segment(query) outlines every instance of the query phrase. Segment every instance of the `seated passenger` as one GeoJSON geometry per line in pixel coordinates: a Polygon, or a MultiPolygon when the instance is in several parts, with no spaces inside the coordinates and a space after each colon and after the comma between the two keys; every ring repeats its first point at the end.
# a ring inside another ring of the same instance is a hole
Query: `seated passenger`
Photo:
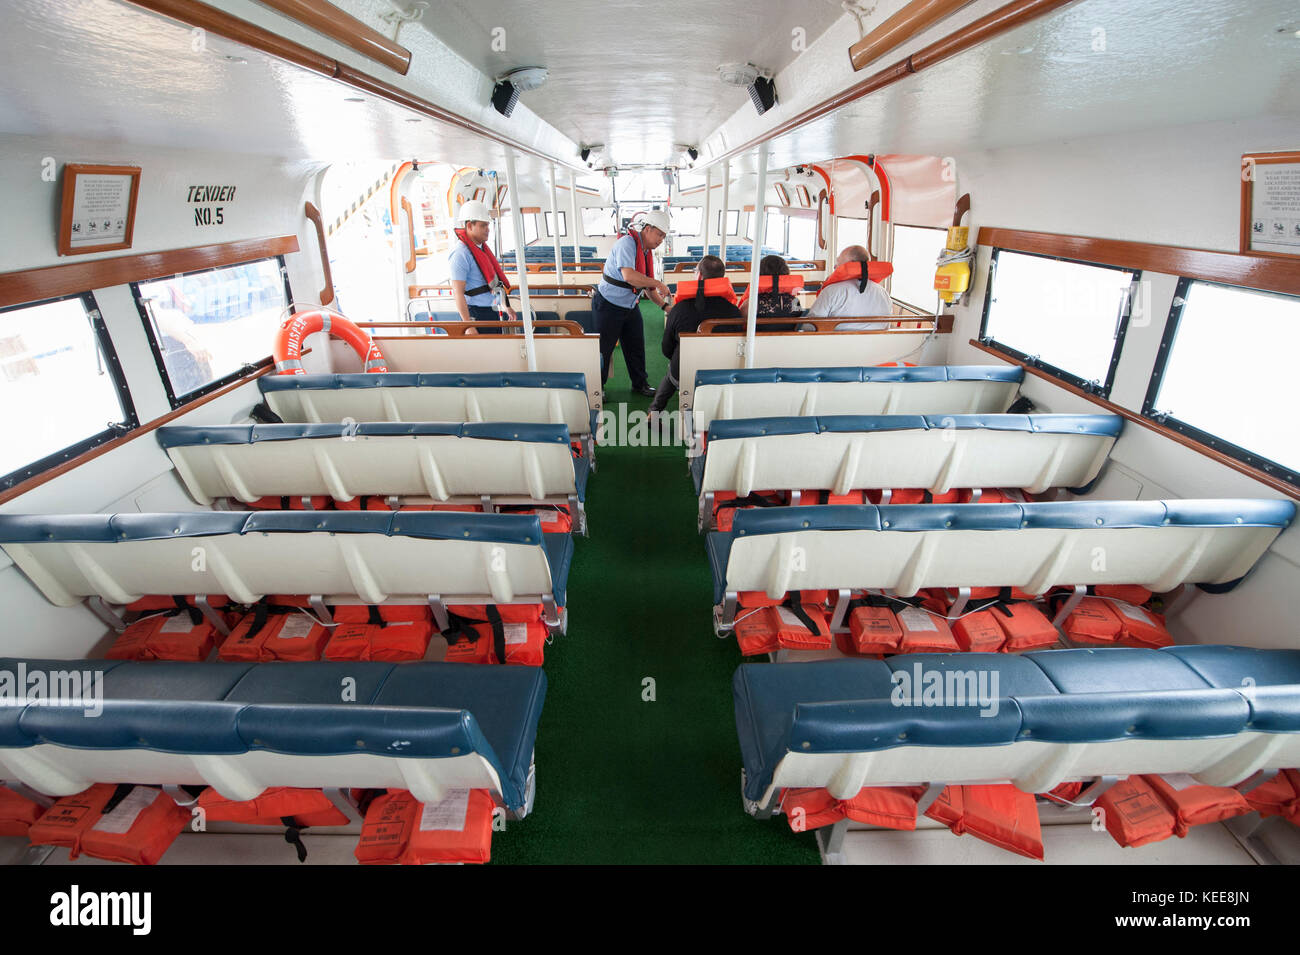
{"type": "MultiPolygon", "coordinates": [[[[662,342],[662,352],[670,361],[669,372],[660,383],[650,407],[651,412],[662,412],[672,396],[678,389],[680,334],[696,332],[706,319],[743,317],[735,303],[734,291],[727,294],[681,296],[667,314],[662,342]]],[[[730,285],[725,281],[725,263],[717,256],[705,255],[695,269],[695,282],[704,283],[711,279],[720,279],[730,292],[730,285]]]]}
{"type": "MultiPolygon", "coordinates": [[[[765,276],[785,276],[790,274],[790,269],[784,258],[779,255],[769,255],[762,258],[760,265],[760,275],[757,317],[762,318],[778,316],[799,316],[804,314],[794,293],[778,291],[763,291],[769,285],[761,280],[765,276]]],[[[787,332],[796,330],[795,322],[788,324],[768,324],[759,326],[757,330],[765,332],[787,332]]],[[[742,314],[747,315],[748,292],[739,305],[742,314]]]]}
{"type": "MultiPolygon", "coordinates": [[[[823,285],[813,305],[805,315],[809,318],[832,318],[842,316],[885,316],[893,314],[893,306],[889,293],[879,283],[867,280],[865,288],[859,291],[860,279],[849,279],[823,285]]],[[[851,246],[844,249],[835,261],[836,268],[851,263],[869,262],[870,256],[863,246],[851,246]]],[[[873,330],[890,328],[890,322],[847,322],[836,326],[836,331],[873,330]]],[[[815,326],[802,326],[807,331],[815,326]]]]}

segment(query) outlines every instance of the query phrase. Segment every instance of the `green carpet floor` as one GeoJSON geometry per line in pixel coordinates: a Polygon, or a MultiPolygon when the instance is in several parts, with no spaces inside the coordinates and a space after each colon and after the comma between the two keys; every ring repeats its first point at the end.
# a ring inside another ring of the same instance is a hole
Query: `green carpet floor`
{"type": "MultiPolygon", "coordinates": [[[[731,677],[741,658],[734,640],[716,640],[711,627],[711,576],[696,522],[696,505],[683,448],[601,447],[597,453],[598,472],[591,476],[586,502],[592,536],[578,539],[568,582],[569,631],[548,647],[545,668],[549,684],[536,744],[537,793],[534,811],[493,838],[494,863],[758,864],[819,862],[813,833],[792,834],[783,818],[756,821],[743,811],[740,790],[741,761],[732,708],[731,677]],[[643,680],[655,680],[655,701],[643,701],[643,680]]],[[[650,399],[632,394],[620,348],[606,391],[605,409],[647,409],[650,399]]],[[[668,366],[659,349],[664,314],[654,306],[643,307],[650,383],[656,386],[668,366]]]]}

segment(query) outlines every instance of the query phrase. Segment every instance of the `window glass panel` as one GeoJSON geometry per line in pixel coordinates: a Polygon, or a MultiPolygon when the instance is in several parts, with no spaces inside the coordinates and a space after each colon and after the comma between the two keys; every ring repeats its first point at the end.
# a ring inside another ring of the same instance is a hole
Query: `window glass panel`
{"type": "MultiPolygon", "coordinates": [[[[727,235],[736,235],[739,227],[739,210],[727,210],[727,235]]],[[[717,215],[717,226],[720,231],[722,227],[722,210],[718,210],[717,215]]]]}
{"type": "Polygon", "coordinates": [[[1106,383],[1116,346],[1118,320],[1136,272],[995,249],[994,269],[986,306],[984,336],[1084,381],[1106,383]]]}
{"type": "Polygon", "coordinates": [[[671,227],[676,234],[693,236],[700,234],[702,223],[703,209],[699,206],[671,207],[669,211],[671,227]]]}
{"type": "Polygon", "coordinates": [[[789,242],[788,255],[793,258],[810,260],[817,258],[817,220],[811,217],[793,216],[789,220],[789,242]]]}
{"type": "MultiPolygon", "coordinates": [[[[556,236],[552,213],[548,211],[544,213],[547,232],[549,236],[556,236]]],[[[568,236],[567,219],[567,214],[563,211],[558,212],[560,227],[560,236],[568,236]]]]}
{"type": "Polygon", "coordinates": [[[269,355],[277,328],[286,316],[287,301],[278,258],[254,262],[138,284],[138,292],[156,348],[160,352],[174,401],[238,373],[245,365],[258,363],[269,355]]]}
{"type": "Polygon", "coordinates": [[[3,417],[0,445],[0,475],[14,475],[40,460],[105,433],[110,423],[125,425],[135,423],[133,410],[123,407],[118,384],[118,369],[105,357],[89,315],[85,297],[72,298],[18,307],[0,312],[0,405],[9,411],[3,417]]]}
{"type": "Polygon", "coordinates": [[[763,247],[777,250],[784,254],[786,249],[785,230],[786,215],[778,212],[769,211],[766,213],[765,232],[763,247]]]}
{"type": "Polygon", "coordinates": [[[538,240],[538,232],[537,215],[533,213],[523,215],[525,244],[530,245],[538,240]]]}
{"type": "Polygon", "coordinates": [[[833,261],[840,251],[850,246],[856,245],[867,246],[867,236],[868,220],[843,217],[837,217],[836,228],[838,249],[833,250],[829,258],[833,261]]]}
{"type": "Polygon", "coordinates": [[[920,227],[896,225],[893,230],[893,246],[892,263],[894,267],[890,288],[892,298],[931,312],[935,308],[938,300],[933,286],[937,260],[946,243],[946,230],[920,227]]]}
{"type": "Polygon", "coordinates": [[[1154,405],[1155,410],[1294,471],[1300,471],[1300,432],[1292,418],[1296,401],[1294,357],[1300,348],[1300,298],[1193,281],[1187,290],[1173,341],[1169,348],[1154,405]]]}
{"type": "Polygon", "coordinates": [[[617,230],[615,226],[615,210],[611,207],[583,207],[580,211],[582,219],[583,233],[587,236],[611,236],[617,234],[617,230]]]}

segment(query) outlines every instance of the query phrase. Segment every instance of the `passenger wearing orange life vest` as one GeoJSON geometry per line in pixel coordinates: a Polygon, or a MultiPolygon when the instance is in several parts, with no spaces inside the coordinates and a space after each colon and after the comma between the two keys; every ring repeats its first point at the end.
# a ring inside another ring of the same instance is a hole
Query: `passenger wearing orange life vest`
{"type": "Polygon", "coordinates": [[[608,380],[615,346],[621,342],[633,392],[647,396],[656,394],[649,384],[645,363],[644,329],[638,303],[643,291],[660,307],[667,308],[670,294],[667,285],[655,278],[653,252],[663,241],[670,227],[667,214],[657,209],[644,214],[639,230],[632,228],[615,242],[604,264],[601,279],[592,301],[592,311],[600,337],[600,349],[602,360],[602,385],[608,380]]]}
{"type": "MultiPolygon", "coordinates": [[[[863,246],[851,246],[844,249],[836,260],[836,269],[827,279],[806,318],[832,318],[842,316],[887,316],[893,314],[893,304],[888,292],[879,284],[861,275],[861,269],[853,271],[853,265],[870,262],[870,255],[863,246]]],[[[889,328],[890,322],[847,322],[836,326],[836,331],[872,330],[889,328]]]]}
{"type": "MultiPolygon", "coordinates": [[[[455,231],[459,240],[449,256],[451,284],[461,321],[499,321],[502,317],[498,309],[497,292],[501,293],[505,313],[510,321],[518,320],[506,297],[511,287],[500,264],[486,243],[490,235],[491,212],[483,202],[472,200],[462,204],[457,216],[458,227],[455,231]]],[[[501,333],[497,328],[486,333],[501,333]]]]}
{"type": "Polygon", "coordinates": [[[650,407],[650,412],[662,412],[672,396],[678,389],[680,334],[696,332],[704,320],[718,318],[741,318],[742,314],[735,303],[735,293],[725,275],[725,264],[719,256],[705,255],[696,267],[694,281],[678,283],[678,301],[667,314],[662,342],[662,353],[670,359],[669,370],[659,385],[650,407]]]}

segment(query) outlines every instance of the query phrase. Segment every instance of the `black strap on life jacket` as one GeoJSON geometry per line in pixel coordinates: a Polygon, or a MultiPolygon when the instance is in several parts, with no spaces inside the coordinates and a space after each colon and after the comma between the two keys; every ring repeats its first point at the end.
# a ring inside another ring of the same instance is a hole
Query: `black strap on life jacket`
{"type": "Polygon", "coordinates": [[[101,811],[101,815],[107,815],[117,807],[132,791],[136,787],[132,784],[118,784],[115,789],[113,794],[105,804],[101,811]]]}
{"type": "Polygon", "coordinates": [[[286,826],[284,841],[294,847],[300,863],[304,862],[308,854],[301,837],[302,827],[298,826],[294,817],[286,816],[279,820],[286,826]]]}
{"type": "Polygon", "coordinates": [[[504,626],[500,613],[495,605],[489,604],[486,607],[486,614],[492,629],[493,637],[493,647],[498,663],[506,663],[506,656],[504,626]]]}
{"type": "Polygon", "coordinates": [[[725,509],[734,508],[759,507],[777,507],[784,506],[784,502],[777,498],[769,498],[755,492],[751,493],[743,497],[739,497],[718,503],[715,507],[715,514],[725,509]]]}
{"type": "Polygon", "coordinates": [[[371,605],[368,608],[368,624],[381,627],[385,625],[384,621],[377,606],[371,605]]]}
{"type": "Polygon", "coordinates": [[[869,276],[869,263],[864,261],[859,263],[860,269],[860,278],[857,284],[857,289],[859,293],[864,293],[870,281],[869,276]]]}
{"type": "Polygon", "coordinates": [[[302,608],[284,605],[271,604],[268,598],[264,598],[253,606],[254,620],[253,625],[241,639],[248,640],[260,634],[268,622],[271,615],[285,615],[302,612],[302,608]]]}
{"type": "Polygon", "coordinates": [[[782,606],[790,610],[808,631],[811,635],[820,635],[821,631],[813,619],[805,611],[802,604],[795,595],[785,601],[782,606]]]}
{"type": "MultiPolygon", "coordinates": [[[[463,640],[467,640],[472,643],[476,642],[483,636],[474,626],[474,621],[456,614],[448,612],[449,627],[441,633],[451,647],[463,640]]],[[[494,651],[498,662],[504,663],[506,659],[504,625],[497,606],[489,604],[485,608],[488,623],[491,627],[494,651]]]]}
{"type": "Polygon", "coordinates": [[[176,595],[172,595],[172,600],[177,605],[173,608],[163,612],[162,616],[174,617],[183,613],[188,614],[192,625],[196,627],[202,623],[203,619],[202,613],[197,608],[190,605],[186,597],[176,595]]]}

